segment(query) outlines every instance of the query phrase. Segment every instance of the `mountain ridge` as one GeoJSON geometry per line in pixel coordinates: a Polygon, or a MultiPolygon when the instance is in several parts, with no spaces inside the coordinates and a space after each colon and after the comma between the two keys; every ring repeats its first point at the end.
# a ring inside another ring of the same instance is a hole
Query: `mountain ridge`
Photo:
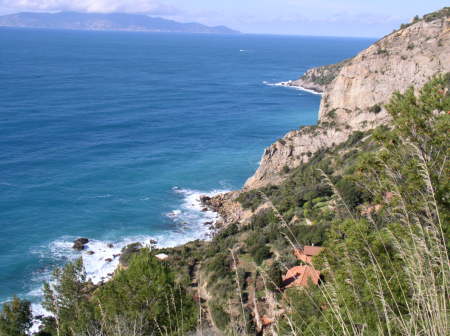
{"type": "Polygon", "coordinates": [[[183,23],[158,17],[152,17],[141,14],[111,13],[106,14],[100,13],[89,13],[69,12],[47,13],[22,12],[20,13],[0,16],[0,27],[35,28],[46,29],[80,30],[103,31],[126,31],[149,32],[197,33],[212,34],[238,34],[239,32],[224,26],[208,26],[198,23],[193,22],[189,23],[183,23]]]}

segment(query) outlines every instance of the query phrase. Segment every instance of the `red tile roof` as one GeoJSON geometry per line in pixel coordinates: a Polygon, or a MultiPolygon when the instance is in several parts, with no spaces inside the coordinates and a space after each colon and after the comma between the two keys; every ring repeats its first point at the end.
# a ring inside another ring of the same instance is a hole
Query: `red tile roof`
{"type": "Polygon", "coordinates": [[[294,254],[297,258],[297,259],[302,261],[308,264],[312,264],[312,257],[317,256],[323,249],[322,247],[314,246],[304,246],[304,248],[302,249],[296,249],[294,250],[294,254]]]}
{"type": "Polygon", "coordinates": [[[320,272],[316,270],[311,266],[297,266],[288,270],[287,274],[283,278],[283,284],[285,288],[293,287],[297,286],[308,287],[310,280],[314,284],[318,285],[320,278],[320,272]]]}
{"type": "Polygon", "coordinates": [[[308,255],[309,256],[317,256],[323,249],[323,247],[315,246],[304,246],[303,250],[304,254],[308,255]]]}

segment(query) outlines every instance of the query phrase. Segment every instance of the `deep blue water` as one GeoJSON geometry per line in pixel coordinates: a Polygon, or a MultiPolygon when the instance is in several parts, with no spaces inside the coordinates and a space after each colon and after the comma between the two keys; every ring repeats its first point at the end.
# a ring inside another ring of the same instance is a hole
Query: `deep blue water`
{"type": "Polygon", "coordinates": [[[285,88],[266,86],[263,82],[276,82],[296,78],[310,67],[336,62],[354,55],[374,41],[367,39],[265,36],[229,36],[90,32],[0,29],[0,302],[16,294],[37,300],[41,281],[47,278],[50,268],[78,255],[69,248],[73,238],[84,236],[95,240],[90,247],[98,253],[86,261],[92,270],[103,267],[102,258],[112,253],[105,250],[105,242],[113,242],[116,249],[129,241],[156,237],[162,245],[170,245],[200,236],[202,222],[210,215],[198,213],[194,199],[198,193],[239,188],[256,168],[264,147],[294,128],[316,122],[320,96],[285,88]]]}

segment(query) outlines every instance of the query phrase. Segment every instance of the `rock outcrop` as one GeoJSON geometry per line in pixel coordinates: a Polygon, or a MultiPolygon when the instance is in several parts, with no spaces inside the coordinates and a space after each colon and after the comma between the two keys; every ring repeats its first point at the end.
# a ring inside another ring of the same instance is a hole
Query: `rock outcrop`
{"type": "Polygon", "coordinates": [[[89,243],[89,239],[85,238],[79,238],[75,240],[73,245],[72,248],[78,251],[81,251],[85,249],[85,245],[89,243]]]}
{"type": "Polygon", "coordinates": [[[333,81],[337,76],[340,72],[343,66],[352,60],[346,60],[336,64],[328,65],[310,69],[301,77],[297,80],[285,82],[285,86],[297,87],[321,93],[325,92],[333,81]]]}
{"type": "Polygon", "coordinates": [[[311,70],[300,80],[301,86],[306,87],[309,80],[314,86],[314,81],[322,76],[324,92],[320,108],[318,125],[291,132],[265,150],[259,167],[256,172],[245,184],[245,190],[259,188],[269,184],[279,184],[284,178],[285,172],[307,161],[311,155],[321,149],[344,142],[352,132],[359,130],[364,131],[389,122],[389,118],[384,106],[395,91],[404,91],[410,86],[421,87],[433,76],[439,73],[450,72],[450,26],[449,11],[445,9],[438,15],[428,16],[385,37],[351,59],[332,67],[322,67],[311,70]],[[332,80],[327,83],[327,78],[332,80]]]}
{"type": "Polygon", "coordinates": [[[252,211],[243,209],[239,202],[237,202],[237,198],[240,194],[240,191],[233,191],[231,192],[217,195],[213,197],[209,197],[205,196],[201,198],[202,203],[206,206],[213,211],[219,213],[220,219],[216,221],[215,225],[217,229],[218,229],[231,223],[242,223],[246,222],[250,220],[253,213],[252,211]]]}
{"type": "Polygon", "coordinates": [[[129,263],[134,255],[140,251],[143,247],[141,243],[132,243],[123,248],[119,260],[119,269],[126,269],[129,265],[129,263]]]}

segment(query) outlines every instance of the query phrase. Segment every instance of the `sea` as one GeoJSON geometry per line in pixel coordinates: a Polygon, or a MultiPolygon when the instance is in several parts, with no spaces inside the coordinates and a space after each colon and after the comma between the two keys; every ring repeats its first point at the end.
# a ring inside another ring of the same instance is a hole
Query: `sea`
{"type": "Polygon", "coordinates": [[[112,256],[132,241],[147,244],[154,238],[160,247],[173,246],[193,240],[211,238],[206,222],[216,219],[216,214],[203,210],[199,202],[200,195],[209,195],[240,188],[256,169],[264,149],[290,130],[316,123],[321,96],[314,93],[273,85],[280,82],[297,78],[311,67],[334,63],[353,56],[373,43],[375,39],[257,35],[212,35],[41,30],[0,28],[0,303],[16,295],[32,301],[37,310],[42,296],[42,282],[50,280],[52,269],[82,256],[89,277],[95,282],[107,280],[119,262],[112,256]],[[73,241],[80,237],[91,239],[84,252],[72,250],[73,241]]]}

